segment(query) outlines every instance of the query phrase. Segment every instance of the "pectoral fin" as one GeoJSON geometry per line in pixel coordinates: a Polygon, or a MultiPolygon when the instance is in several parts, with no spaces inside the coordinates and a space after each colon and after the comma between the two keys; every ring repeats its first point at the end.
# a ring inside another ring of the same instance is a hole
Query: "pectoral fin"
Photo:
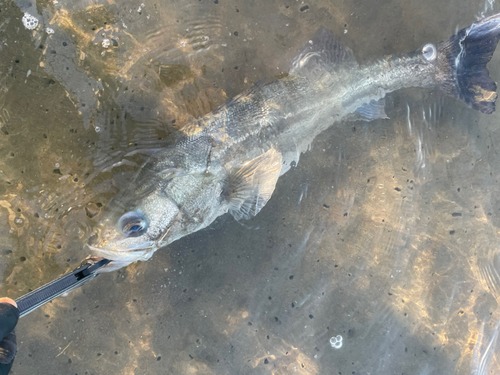
{"type": "Polygon", "coordinates": [[[282,167],[282,157],[280,153],[274,149],[270,150],[246,163],[243,167],[231,175],[229,181],[228,202],[229,200],[229,211],[236,220],[244,219],[248,219],[257,214],[265,205],[272,195],[282,167]]]}

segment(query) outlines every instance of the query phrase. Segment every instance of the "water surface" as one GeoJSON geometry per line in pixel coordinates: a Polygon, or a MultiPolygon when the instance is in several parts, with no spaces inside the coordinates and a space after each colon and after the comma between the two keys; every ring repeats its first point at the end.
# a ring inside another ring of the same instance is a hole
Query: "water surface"
{"type": "MultiPolygon", "coordinates": [[[[22,319],[18,326],[19,352],[11,374],[492,374],[500,372],[498,353],[500,279],[499,116],[480,114],[436,92],[408,89],[389,95],[387,111],[390,120],[337,124],[318,138],[296,167],[280,178],[272,199],[256,218],[239,224],[226,215],[207,228],[158,251],[151,260],[100,277],[64,298],[57,299],[22,319]]],[[[190,118],[202,116],[263,77],[278,77],[287,72],[290,59],[319,26],[329,27],[362,63],[393,53],[413,50],[428,42],[443,40],[482,16],[500,11],[494,0],[314,1],[263,0],[247,1],[206,0],[133,2],[31,1],[0,2],[0,193],[0,250],[1,294],[16,298],[76,267],[87,254],[82,246],[109,201],[126,183],[141,160],[141,153],[126,157],[131,151],[162,147],[173,131],[190,118]],[[25,12],[36,18],[38,25],[31,31],[22,24],[25,12]]],[[[488,67],[494,80],[500,81],[500,56],[497,52],[488,67]]]]}

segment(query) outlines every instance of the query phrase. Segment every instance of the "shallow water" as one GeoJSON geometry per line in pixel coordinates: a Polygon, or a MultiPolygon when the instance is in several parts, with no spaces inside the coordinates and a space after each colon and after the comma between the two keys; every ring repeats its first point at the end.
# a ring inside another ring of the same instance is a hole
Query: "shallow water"
{"type": "MultiPolygon", "coordinates": [[[[11,374],[494,374],[500,372],[498,353],[500,278],[500,197],[499,114],[483,115],[439,93],[408,89],[389,95],[388,120],[350,123],[332,127],[317,139],[298,165],[281,178],[270,202],[256,218],[240,224],[225,215],[208,228],[178,241],[156,253],[151,260],[100,277],[66,297],[55,300],[22,319],[18,326],[19,352],[11,374]]],[[[81,247],[106,205],[140,164],[140,155],[124,157],[133,150],[162,147],[171,132],[192,116],[202,116],[263,77],[281,76],[298,49],[320,25],[331,29],[362,63],[389,54],[413,50],[427,42],[445,39],[480,16],[500,11],[495,1],[391,1],[233,1],[89,2],[43,1],[35,3],[20,1],[0,3],[0,182],[1,294],[16,298],[76,267],[87,255],[81,247]],[[22,25],[24,11],[38,18],[38,27],[30,31],[22,25]]],[[[500,55],[497,51],[488,67],[494,80],[500,81],[500,55]]]]}

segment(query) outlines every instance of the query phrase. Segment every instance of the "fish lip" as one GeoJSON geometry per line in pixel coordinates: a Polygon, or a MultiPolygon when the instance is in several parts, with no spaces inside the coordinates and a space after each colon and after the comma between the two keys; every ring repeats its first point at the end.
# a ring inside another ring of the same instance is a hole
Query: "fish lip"
{"type": "Polygon", "coordinates": [[[114,260],[118,261],[123,259],[124,255],[129,257],[133,254],[137,261],[141,258],[145,257],[152,248],[151,246],[146,246],[138,248],[131,248],[123,251],[111,250],[103,248],[97,247],[87,244],[86,245],[87,248],[94,253],[107,259],[114,260]]]}

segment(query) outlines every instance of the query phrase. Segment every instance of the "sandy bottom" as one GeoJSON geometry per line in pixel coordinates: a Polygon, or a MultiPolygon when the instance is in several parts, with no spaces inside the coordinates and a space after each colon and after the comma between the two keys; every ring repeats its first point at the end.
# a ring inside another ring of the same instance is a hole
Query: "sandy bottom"
{"type": "MultiPolygon", "coordinates": [[[[21,320],[17,328],[19,351],[11,374],[438,374],[499,374],[498,339],[500,320],[500,192],[499,115],[483,115],[437,93],[411,89],[391,94],[386,107],[390,120],[336,124],[317,139],[295,168],[280,178],[272,199],[257,217],[241,224],[224,215],[207,229],[187,237],[156,253],[151,261],[99,276],[83,287],[40,308],[21,320]]],[[[31,6],[23,1],[0,3],[2,39],[0,57],[0,256],[1,294],[16,298],[76,267],[87,254],[81,248],[107,203],[134,169],[133,164],[111,168],[129,149],[157,146],[190,116],[201,116],[263,77],[275,77],[288,70],[288,61],[319,25],[329,28],[364,62],[388,54],[413,50],[427,42],[442,40],[473,21],[482,10],[494,14],[489,1],[325,1],[185,1],[163,0],[98,6],[89,2],[43,1],[31,6]],[[24,11],[36,16],[40,23],[35,30],[26,30],[21,21],[24,11]]],[[[500,80],[500,56],[497,52],[489,66],[493,79],[500,80]]]]}

